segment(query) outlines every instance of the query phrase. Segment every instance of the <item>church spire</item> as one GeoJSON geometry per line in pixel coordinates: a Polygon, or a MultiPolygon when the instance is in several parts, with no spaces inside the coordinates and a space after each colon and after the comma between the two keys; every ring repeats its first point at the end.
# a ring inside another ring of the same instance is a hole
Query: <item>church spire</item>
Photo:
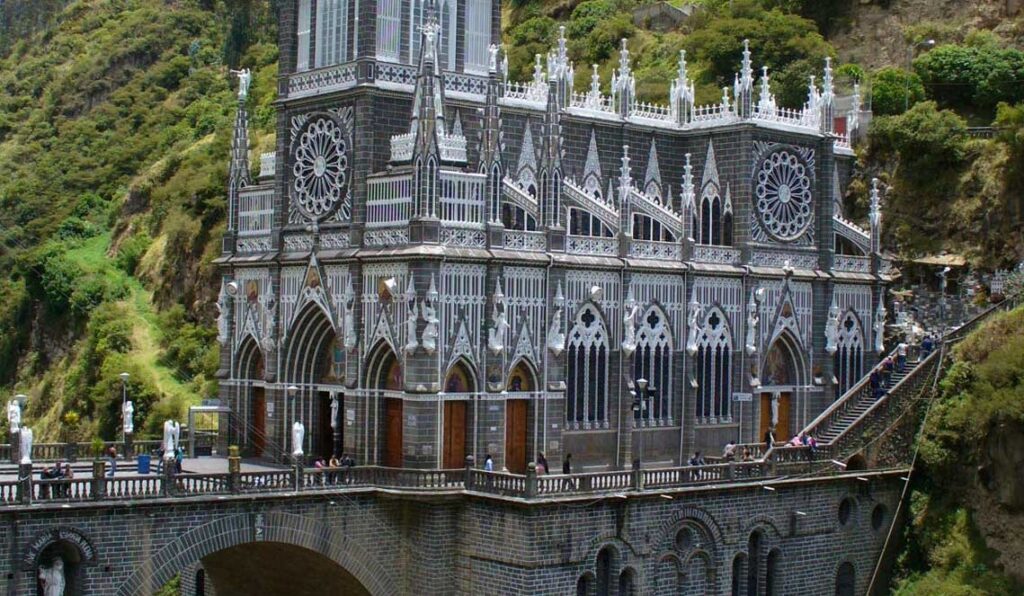
{"type": "Polygon", "coordinates": [[[248,89],[251,79],[251,73],[247,69],[242,71],[234,71],[239,77],[239,88],[236,115],[231,144],[231,160],[229,168],[229,182],[228,186],[229,200],[229,230],[234,231],[237,227],[237,214],[240,189],[251,184],[250,175],[250,166],[248,158],[249,144],[248,128],[249,124],[246,104],[248,89]]]}
{"type": "Polygon", "coordinates": [[[499,222],[501,218],[501,188],[504,172],[501,156],[503,145],[503,137],[501,129],[501,112],[498,103],[501,81],[498,72],[498,46],[492,44],[489,49],[490,53],[489,70],[485,103],[482,114],[479,149],[479,172],[487,175],[486,194],[488,205],[488,219],[492,222],[499,222]]]}
{"type": "Polygon", "coordinates": [[[734,85],[734,94],[736,105],[736,115],[742,118],[748,118],[752,113],[753,85],[753,71],[748,39],[744,39],[744,46],[741,70],[734,85]]]}
{"type": "Polygon", "coordinates": [[[675,122],[682,127],[692,121],[694,105],[694,85],[688,76],[685,50],[680,50],[680,56],[677,77],[672,83],[670,91],[670,102],[675,122]]]}
{"type": "Polygon", "coordinates": [[[630,53],[627,46],[627,39],[622,38],[621,45],[618,70],[613,74],[612,83],[612,94],[613,104],[617,113],[624,118],[628,117],[633,105],[635,97],[635,79],[631,69],[630,58],[630,53]]]}

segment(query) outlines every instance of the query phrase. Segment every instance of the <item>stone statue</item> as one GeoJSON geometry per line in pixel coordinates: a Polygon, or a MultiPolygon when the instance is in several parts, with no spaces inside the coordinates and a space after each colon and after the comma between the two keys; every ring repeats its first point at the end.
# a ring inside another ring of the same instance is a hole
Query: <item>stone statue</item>
{"type": "Polygon", "coordinates": [[[66,582],[64,575],[64,563],[61,557],[57,557],[49,567],[40,567],[38,576],[40,585],[44,596],[64,596],[66,582]]]}
{"type": "Polygon", "coordinates": [[[264,324],[265,332],[261,342],[265,352],[270,353],[276,348],[276,336],[275,332],[277,325],[277,301],[272,295],[268,295],[264,298],[261,298],[266,319],[266,323],[264,324]]]}
{"type": "Polygon", "coordinates": [[[437,315],[436,303],[438,296],[434,279],[432,276],[430,287],[425,300],[421,302],[421,311],[423,320],[427,323],[422,334],[422,345],[424,349],[428,354],[433,355],[437,348],[437,342],[439,335],[439,319],[437,315]]]}
{"type": "Polygon", "coordinates": [[[33,432],[31,428],[25,426],[20,428],[20,463],[24,465],[31,465],[32,459],[33,432]]]}
{"type": "Polygon", "coordinates": [[[179,444],[180,430],[180,424],[172,420],[166,420],[163,426],[163,436],[162,443],[164,460],[171,461],[175,460],[175,453],[179,444]]]}
{"type": "Polygon", "coordinates": [[[636,322],[640,308],[636,303],[632,296],[632,290],[630,290],[624,305],[623,326],[623,340],[621,345],[624,353],[627,357],[632,355],[635,351],[637,347],[636,330],[636,322]]]}
{"type": "Polygon", "coordinates": [[[556,294],[553,302],[555,309],[547,335],[547,347],[556,358],[563,352],[565,347],[566,337],[562,330],[563,309],[565,301],[561,287],[561,282],[557,287],[556,294]]]}
{"type": "Polygon", "coordinates": [[[237,75],[239,84],[238,95],[238,99],[246,99],[247,97],[252,78],[251,72],[248,68],[240,70],[232,70],[231,72],[237,75]]]}
{"type": "Polygon", "coordinates": [[[493,325],[488,331],[488,349],[496,356],[502,353],[504,349],[504,339],[510,326],[507,321],[507,308],[504,295],[501,289],[501,282],[499,279],[493,301],[492,321],[493,325]]]}
{"type": "Polygon", "coordinates": [[[829,310],[829,317],[826,323],[825,329],[826,345],[826,352],[830,354],[835,354],[838,348],[839,324],[840,310],[834,300],[829,310]]]}
{"type": "Polygon", "coordinates": [[[774,429],[777,427],[779,419],[779,409],[780,393],[776,392],[772,394],[770,405],[771,411],[771,428],[774,429]]]}
{"type": "Polygon", "coordinates": [[[343,298],[344,310],[344,349],[350,352],[354,350],[357,346],[357,332],[354,315],[355,295],[352,286],[351,277],[343,298]]]}
{"type": "Polygon", "coordinates": [[[497,72],[498,64],[498,60],[499,48],[496,44],[491,44],[488,49],[489,53],[489,72],[497,72]]]}
{"type": "Polygon", "coordinates": [[[132,401],[126,401],[123,405],[122,411],[123,425],[123,430],[125,434],[133,434],[133,421],[134,407],[132,401]]]}
{"type": "Polygon", "coordinates": [[[879,353],[883,352],[884,348],[884,341],[885,321],[887,314],[887,312],[882,301],[879,301],[877,310],[876,308],[874,327],[875,339],[875,351],[879,353]]]}
{"type": "Polygon", "coordinates": [[[292,426],[292,443],[293,447],[292,456],[297,459],[301,458],[304,455],[303,444],[305,429],[303,425],[300,421],[295,421],[292,426]]]}
{"type": "Polygon", "coordinates": [[[337,430],[338,426],[339,402],[337,395],[333,394],[330,397],[330,410],[331,412],[330,425],[333,430],[337,430]]]}
{"type": "Polygon", "coordinates": [[[407,341],[404,349],[407,354],[411,354],[415,352],[419,346],[417,339],[417,319],[418,321],[416,301],[415,298],[411,299],[407,308],[407,317],[406,321],[407,331],[407,341]]]}
{"type": "Polygon", "coordinates": [[[13,433],[18,432],[21,425],[21,406],[17,399],[13,399],[8,402],[7,413],[10,426],[10,432],[13,433]]]}
{"type": "Polygon", "coordinates": [[[230,296],[226,289],[226,284],[222,284],[221,292],[215,305],[218,311],[217,326],[218,333],[217,340],[222,346],[226,346],[229,340],[228,320],[230,305],[230,296]]]}
{"type": "Polygon", "coordinates": [[[760,290],[752,290],[750,300],[747,306],[747,329],[745,347],[746,352],[748,356],[754,355],[757,351],[757,335],[759,324],[758,301],[757,297],[760,290]]]}
{"type": "Polygon", "coordinates": [[[696,298],[696,289],[694,288],[688,310],[688,336],[686,348],[687,353],[691,356],[697,355],[698,347],[698,342],[700,331],[700,318],[703,310],[701,304],[696,298]]]}

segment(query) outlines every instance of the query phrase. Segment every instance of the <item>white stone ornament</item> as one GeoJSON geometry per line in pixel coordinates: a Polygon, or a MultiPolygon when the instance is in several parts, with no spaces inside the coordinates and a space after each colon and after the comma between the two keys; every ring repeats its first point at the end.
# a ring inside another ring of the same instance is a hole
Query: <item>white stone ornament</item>
{"type": "Polygon", "coordinates": [[[699,336],[701,331],[700,326],[700,320],[703,309],[701,304],[696,297],[696,287],[692,289],[691,299],[688,308],[688,335],[686,347],[686,352],[691,356],[696,355],[698,348],[699,336]]]}
{"type": "Polygon", "coordinates": [[[247,68],[246,69],[236,70],[232,70],[231,73],[238,75],[238,98],[243,100],[247,98],[248,92],[251,84],[252,78],[251,70],[247,68]]]}
{"type": "Polygon", "coordinates": [[[344,130],[333,117],[323,115],[311,119],[304,125],[295,141],[292,192],[294,203],[301,213],[311,220],[318,221],[330,215],[347,194],[349,165],[347,151],[348,145],[344,130]]]}
{"type": "Polygon", "coordinates": [[[21,426],[21,406],[17,399],[13,399],[8,402],[7,413],[10,431],[12,433],[18,432],[21,426]]]}
{"type": "Polygon", "coordinates": [[[63,596],[65,591],[66,581],[64,571],[64,563],[62,558],[58,556],[54,560],[49,567],[40,567],[38,576],[40,584],[43,590],[43,596],[63,596]]]}
{"type": "Polygon", "coordinates": [[[507,321],[507,307],[504,294],[502,290],[502,282],[500,278],[496,285],[496,290],[493,298],[492,325],[488,332],[488,349],[496,356],[501,354],[504,350],[504,340],[510,327],[507,321]]]}
{"type": "Polygon", "coordinates": [[[623,339],[621,346],[624,354],[627,358],[634,353],[637,347],[636,330],[636,324],[640,309],[633,297],[632,290],[630,287],[624,306],[623,325],[623,339]]]}
{"type": "Polygon", "coordinates": [[[123,429],[126,434],[132,434],[134,426],[133,420],[134,410],[133,402],[129,400],[125,402],[122,409],[123,429]]]}
{"type": "Polygon", "coordinates": [[[755,200],[755,210],[762,226],[774,239],[783,242],[792,242],[804,234],[812,223],[813,215],[813,203],[811,181],[806,168],[796,154],[786,150],[773,152],[762,161],[756,173],[755,200]]]}
{"type": "Polygon", "coordinates": [[[339,407],[340,407],[338,398],[336,394],[331,394],[330,399],[330,413],[331,411],[330,425],[333,430],[337,430],[339,418],[338,419],[339,411],[339,407]]]}
{"type": "Polygon", "coordinates": [[[839,326],[840,309],[834,299],[829,310],[828,319],[825,326],[826,350],[827,354],[835,354],[838,350],[839,326]]]}
{"type": "Polygon", "coordinates": [[[561,286],[561,282],[559,282],[556,290],[556,294],[553,301],[555,308],[548,331],[547,338],[547,347],[557,359],[565,349],[566,336],[563,330],[562,318],[565,301],[561,286]]]}
{"type": "Polygon", "coordinates": [[[748,356],[752,356],[757,353],[758,348],[757,335],[760,320],[759,315],[759,303],[761,294],[763,294],[763,289],[755,289],[751,291],[750,299],[747,305],[747,329],[745,350],[748,356]]]}
{"type": "Polygon", "coordinates": [[[304,455],[303,444],[305,429],[301,421],[295,421],[292,426],[292,456],[295,458],[300,458],[304,455]]]}
{"type": "Polygon", "coordinates": [[[30,427],[24,426],[26,427],[21,427],[19,436],[20,448],[20,464],[25,465],[30,465],[32,461],[33,432],[30,427]]]}
{"type": "Polygon", "coordinates": [[[355,301],[355,293],[352,284],[351,276],[349,277],[343,298],[344,318],[344,338],[343,345],[346,351],[351,352],[357,348],[357,332],[355,321],[354,309],[355,301]]]}
{"type": "Polygon", "coordinates": [[[180,434],[180,424],[172,420],[166,420],[163,426],[163,437],[162,444],[164,453],[163,458],[167,461],[173,461],[175,458],[175,453],[179,444],[180,434]]]}
{"type": "Polygon", "coordinates": [[[220,345],[226,346],[229,341],[229,333],[228,316],[230,312],[232,298],[227,288],[228,284],[227,280],[222,280],[222,284],[217,302],[215,304],[218,311],[217,324],[217,340],[220,345]]]}
{"type": "Polygon", "coordinates": [[[432,275],[431,284],[425,300],[421,302],[421,311],[422,317],[426,324],[422,336],[422,345],[424,349],[428,354],[433,355],[437,349],[437,343],[439,335],[439,319],[436,306],[438,298],[438,293],[436,286],[434,277],[432,275]]]}
{"type": "Polygon", "coordinates": [[[773,430],[777,427],[779,420],[779,408],[780,396],[781,398],[779,391],[772,394],[770,405],[771,413],[771,426],[773,430]]]}
{"type": "Polygon", "coordinates": [[[875,315],[874,327],[875,341],[875,351],[881,353],[884,349],[884,340],[885,320],[887,315],[887,311],[882,300],[879,300],[875,315]]]}
{"type": "Polygon", "coordinates": [[[417,324],[418,320],[417,305],[417,296],[413,279],[410,275],[408,288],[405,295],[407,307],[406,330],[407,340],[403,350],[408,354],[413,354],[418,349],[419,345],[417,338],[417,324]]]}

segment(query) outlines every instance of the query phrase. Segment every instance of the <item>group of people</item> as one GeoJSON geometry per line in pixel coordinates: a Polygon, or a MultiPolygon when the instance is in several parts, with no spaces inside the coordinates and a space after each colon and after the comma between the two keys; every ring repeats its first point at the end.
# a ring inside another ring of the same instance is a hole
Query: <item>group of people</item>
{"type": "Polygon", "coordinates": [[[739,461],[746,462],[751,462],[755,460],[753,453],[749,447],[744,447],[742,451],[737,455],[738,446],[735,440],[730,440],[723,449],[722,459],[727,462],[739,461]]]}
{"type": "MultiPolygon", "coordinates": [[[[74,476],[70,463],[64,463],[58,460],[53,466],[42,469],[39,474],[41,480],[72,480],[74,476]]],[[[54,497],[60,497],[67,496],[69,491],[69,483],[62,483],[54,485],[54,497]]],[[[40,487],[40,498],[45,498],[49,497],[49,485],[43,483],[40,487]]]]}
{"type": "Polygon", "coordinates": [[[350,482],[350,471],[355,465],[355,459],[347,453],[343,453],[340,459],[337,454],[333,454],[329,460],[325,461],[322,456],[318,457],[314,460],[314,467],[317,471],[317,477],[321,485],[325,480],[329,484],[335,484],[339,482],[346,483],[350,482]]]}

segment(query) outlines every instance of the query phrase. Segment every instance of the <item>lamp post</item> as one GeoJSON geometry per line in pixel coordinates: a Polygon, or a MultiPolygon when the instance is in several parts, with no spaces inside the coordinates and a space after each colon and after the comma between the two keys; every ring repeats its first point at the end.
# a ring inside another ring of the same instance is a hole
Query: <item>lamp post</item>
{"type": "Polygon", "coordinates": [[[127,402],[126,395],[126,390],[127,382],[130,377],[129,373],[123,372],[118,375],[122,383],[122,443],[125,443],[126,435],[125,429],[126,425],[125,414],[125,407],[127,402]]]}
{"type": "Polygon", "coordinates": [[[913,55],[915,50],[920,47],[933,47],[936,43],[934,39],[928,39],[912,45],[908,47],[907,62],[907,73],[905,79],[905,104],[904,111],[909,110],[909,88],[913,55]]]}
{"type": "Polygon", "coordinates": [[[647,379],[641,378],[635,381],[636,390],[631,392],[633,396],[633,410],[635,414],[636,422],[636,427],[639,432],[637,449],[637,453],[634,462],[634,468],[638,470],[642,467],[643,445],[644,434],[642,425],[649,408],[649,401],[656,390],[650,386],[647,379]]]}

